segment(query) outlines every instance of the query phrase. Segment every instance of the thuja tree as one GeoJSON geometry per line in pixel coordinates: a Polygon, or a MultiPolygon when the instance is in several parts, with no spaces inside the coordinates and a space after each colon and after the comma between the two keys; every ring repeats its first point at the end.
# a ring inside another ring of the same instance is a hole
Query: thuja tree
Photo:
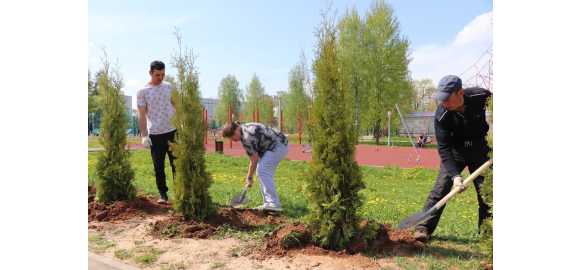
{"type": "Polygon", "coordinates": [[[364,186],[360,170],[354,159],[355,146],[356,138],[351,115],[346,110],[347,97],[346,88],[340,77],[337,53],[336,34],[336,29],[331,20],[324,16],[323,22],[318,32],[318,45],[314,64],[315,82],[314,88],[315,96],[312,112],[313,159],[310,165],[308,188],[311,212],[309,222],[314,238],[322,247],[337,250],[345,248],[357,233],[357,224],[359,220],[357,213],[358,208],[362,205],[362,200],[358,193],[364,186]]]}
{"type": "Polygon", "coordinates": [[[99,154],[96,170],[96,196],[98,201],[104,202],[108,202],[131,199],[135,197],[136,191],[132,183],[134,176],[134,172],[130,164],[130,154],[126,147],[128,118],[124,103],[124,97],[121,90],[122,86],[122,81],[121,77],[117,71],[113,72],[110,71],[110,65],[105,54],[103,62],[103,66],[97,81],[97,90],[99,94],[99,106],[102,113],[101,118],[101,127],[100,141],[105,150],[99,154]]]}
{"type": "MultiPolygon", "coordinates": [[[[484,221],[481,225],[480,231],[481,231],[480,247],[483,252],[491,263],[493,259],[493,171],[492,166],[484,175],[484,180],[481,192],[485,203],[489,205],[490,209],[491,217],[484,220],[484,221]]],[[[488,139],[489,146],[493,149],[493,137],[490,135],[488,139]]],[[[489,107],[492,112],[492,98],[489,101],[489,107]]],[[[491,150],[489,154],[489,158],[492,159],[493,157],[493,150],[491,150]]]]}
{"type": "Polygon", "coordinates": [[[173,94],[172,99],[176,110],[173,122],[177,129],[176,136],[176,142],[171,145],[172,152],[176,157],[176,176],[174,208],[187,219],[204,219],[211,213],[211,200],[208,190],[211,184],[211,176],[206,170],[204,155],[204,136],[205,130],[202,115],[202,106],[200,100],[199,80],[192,50],[187,48],[183,48],[180,34],[176,32],[178,43],[178,52],[173,58],[172,64],[177,70],[176,90],[173,94]]]}

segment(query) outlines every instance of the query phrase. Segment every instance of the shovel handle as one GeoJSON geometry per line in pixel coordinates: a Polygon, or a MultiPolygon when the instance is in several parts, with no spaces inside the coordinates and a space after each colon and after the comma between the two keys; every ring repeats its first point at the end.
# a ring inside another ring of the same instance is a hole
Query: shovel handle
{"type": "MultiPolygon", "coordinates": [[[[463,180],[463,185],[466,186],[472,182],[473,180],[479,176],[487,169],[492,165],[492,160],[488,160],[476,170],[463,180]]],[[[461,191],[459,187],[454,187],[449,193],[438,202],[434,205],[437,209],[441,208],[450,198],[461,191]]]]}

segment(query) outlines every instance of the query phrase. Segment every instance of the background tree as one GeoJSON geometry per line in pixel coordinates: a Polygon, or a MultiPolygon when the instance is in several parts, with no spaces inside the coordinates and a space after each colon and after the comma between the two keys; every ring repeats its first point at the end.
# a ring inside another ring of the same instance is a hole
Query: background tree
{"type": "Polygon", "coordinates": [[[285,126],[291,132],[298,132],[297,121],[307,122],[308,111],[306,109],[309,105],[309,97],[307,94],[305,86],[306,86],[307,73],[303,66],[299,63],[294,66],[289,73],[289,89],[288,93],[285,97],[283,110],[284,114],[285,126]]]}
{"type": "Polygon", "coordinates": [[[173,58],[172,64],[177,70],[176,91],[173,92],[172,99],[176,110],[173,122],[177,130],[175,143],[171,144],[171,149],[176,158],[176,176],[174,208],[187,219],[197,218],[201,220],[206,218],[212,210],[211,205],[211,199],[208,190],[211,184],[211,176],[206,170],[204,155],[204,138],[205,132],[202,115],[202,105],[200,101],[199,78],[192,49],[183,48],[181,36],[176,30],[176,36],[178,43],[178,52],[173,58]]]}
{"type": "Polygon", "coordinates": [[[436,88],[434,84],[431,79],[422,79],[420,80],[414,80],[412,83],[414,91],[415,96],[413,105],[411,110],[418,111],[436,111],[436,102],[433,97],[436,91],[436,88]]]}
{"type": "Polygon", "coordinates": [[[97,95],[97,91],[96,87],[97,83],[92,80],[91,73],[89,69],[88,71],[88,112],[90,113],[94,113],[98,110],[97,95]]]}
{"type": "Polygon", "coordinates": [[[307,190],[308,190],[311,213],[309,217],[309,222],[315,240],[323,247],[337,250],[345,248],[357,233],[357,225],[359,218],[357,213],[362,204],[362,200],[358,193],[364,186],[360,170],[354,159],[356,138],[351,115],[346,111],[348,97],[345,81],[341,80],[337,52],[336,29],[332,21],[324,16],[322,24],[318,31],[318,42],[314,67],[315,77],[314,88],[315,96],[313,110],[313,124],[311,133],[313,142],[312,161],[310,165],[307,190]]]}
{"type": "Polygon", "coordinates": [[[273,97],[269,95],[263,95],[259,108],[260,108],[259,115],[259,121],[263,123],[270,126],[274,126],[275,125],[273,115],[274,117],[274,106],[273,97]]]}
{"type": "Polygon", "coordinates": [[[124,96],[121,90],[123,85],[121,76],[118,72],[110,70],[110,64],[107,58],[105,51],[102,60],[102,68],[99,73],[97,84],[97,90],[100,96],[99,101],[99,105],[101,113],[100,142],[104,149],[99,155],[96,167],[96,196],[97,200],[105,203],[121,200],[128,200],[135,197],[136,191],[132,183],[134,176],[134,172],[129,161],[130,153],[125,147],[127,143],[127,134],[128,118],[124,103],[124,96]]]}
{"type": "MultiPolygon", "coordinates": [[[[372,130],[377,144],[387,121],[386,112],[398,104],[403,113],[409,111],[412,103],[413,95],[411,80],[409,76],[408,66],[409,62],[408,55],[409,42],[404,38],[400,36],[398,23],[391,7],[381,0],[375,2],[367,14],[363,36],[365,51],[363,67],[364,80],[364,86],[367,90],[365,108],[362,108],[362,124],[364,128],[372,130]]],[[[396,123],[397,117],[393,117],[396,123]]]]}
{"type": "Polygon", "coordinates": [[[229,74],[221,80],[218,91],[218,95],[219,99],[218,104],[216,110],[216,117],[221,124],[227,123],[228,117],[228,107],[230,103],[234,114],[233,120],[239,120],[239,116],[242,108],[242,91],[239,86],[239,83],[235,76],[229,74]]]}
{"type": "Polygon", "coordinates": [[[88,70],[88,133],[91,134],[91,133],[95,127],[96,123],[95,121],[95,117],[99,109],[99,105],[97,99],[97,92],[96,87],[97,83],[92,80],[91,72],[92,71],[88,70]]]}
{"type": "Polygon", "coordinates": [[[258,77],[256,74],[254,74],[248,86],[245,100],[244,105],[244,114],[247,121],[252,121],[253,115],[258,107],[259,113],[259,122],[266,124],[271,124],[267,122],[272,118],[273,113],[272,106],[267,103],[268,101],[265,97],[265,90],[258,77]],[[269,114],[271,116],[269,119],[269,114]]]}
{"type": "Polygon", "coordinates": [[[341,76],[346,82],[348,89],[349,104],[348,108],[352,114],[356,130],[358,134],[361,130],[361,110],[367,108],[366,89],[363,85],[363,62],[364,56],[363,37],[364,23],[358,14],[357,10],[355,7],[345,12],[347,13],[340,19],[338,26],[339,36],[338,58],[341,66],[341,76]]]}

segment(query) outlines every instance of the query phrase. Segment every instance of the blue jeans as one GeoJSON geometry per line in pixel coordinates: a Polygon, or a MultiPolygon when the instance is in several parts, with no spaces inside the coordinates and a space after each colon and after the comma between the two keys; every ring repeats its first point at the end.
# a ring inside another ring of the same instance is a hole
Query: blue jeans
{"type": "Polygon", "coordinates": [[[275,188],[274,181],[275,170],[282,159],[287,155],[288,151],[288,146],[283,144],[278,144],[272,151],[267,151],[260,159],[258,163],[257,173],[260,183],[260,189],[262,193],[264,205],[268,206],[277,207],[282,207],[277,193],[275,188]]]}

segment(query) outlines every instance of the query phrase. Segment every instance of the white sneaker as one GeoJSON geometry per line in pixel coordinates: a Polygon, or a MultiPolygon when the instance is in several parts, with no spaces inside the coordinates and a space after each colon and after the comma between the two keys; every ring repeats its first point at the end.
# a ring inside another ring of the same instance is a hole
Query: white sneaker
{"type": "Polygon", "coordinates": [[[281,207],[272,205],[265,204],[260,206],[259,206],[253,209],[256,209],[254,210],[265,211],[282,212],[284,210],[281,207]]]}

